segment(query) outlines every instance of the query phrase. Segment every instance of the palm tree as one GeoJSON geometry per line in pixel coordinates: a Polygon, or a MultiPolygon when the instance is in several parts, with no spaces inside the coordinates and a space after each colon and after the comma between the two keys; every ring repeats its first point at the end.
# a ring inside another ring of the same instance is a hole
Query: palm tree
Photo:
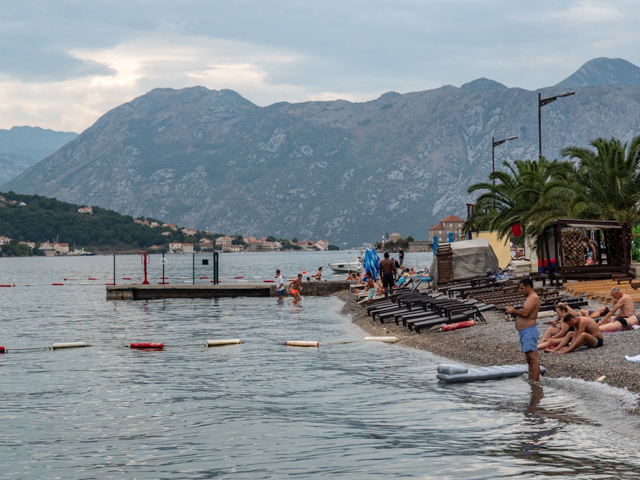
{"type": "Polygon", "coordinates": [[[519,222],[524,236],[530,229],[537,230],[532,215],[541,197],[546,184],[549,180],[551,172],[557,165],[556,161],[550,162],[544,158],[532,161],[524,160],[517,160],[511,164],[504,162],[507,171],[495,171],[490,176],[490,180],[497,180],[496,184],[485,182],[472,185],[467,192],[472,193],[479,190],[485,190],[477,199],[472,214],[465,224],[465,230],[480,229],[497,230],[499,238],[505,238],[511,234],[511,228],[519,222]]]}
{"type": "Polygon", "coordinates": [[[640,200],[640,136],[635,136],[629,144],[614,138],[608,139],[598,138],[590,143],[595,150],[573,146],[565,147],[562,151],[562,156],[570,158],[576,162],[564,162],[557,167],[555,180],[549,185],[547,193],[554,191],[558,193],[564,190],[564,194],[570,193],[569,209],[576,215],[572,218],[614,220],[631,227],[638,217],[638,204],[640,200]]]}

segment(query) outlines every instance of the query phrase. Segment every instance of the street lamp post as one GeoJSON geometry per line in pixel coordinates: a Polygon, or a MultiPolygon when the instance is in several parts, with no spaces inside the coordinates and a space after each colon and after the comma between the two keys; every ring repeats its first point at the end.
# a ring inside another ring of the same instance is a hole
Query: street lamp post
{"type": "MultiPolygon", "coordinates": [[[[494,137],[492,137],[492,174],[495,170],[495,147],[500,145],[506,142],[507,141],[513,140],[518,138],[518,136],[512,136],[498,141],[497,140],[496,142],[494,137]]],[[[493,184],[495,187],[495,179],[493,179],[493,184]]]]}
{"type": "Polygon", "coordinates": [[[554,101],[559,98],[573,95],[576,93],[573,91],[568,91],[551,97],[545,98],[541,98],[541,92],[538,93],[538,115],[539,137],[539,159],[543,158],[542,157],[542,151],[541,128],[541,108],[546,105],[554,101]]]}

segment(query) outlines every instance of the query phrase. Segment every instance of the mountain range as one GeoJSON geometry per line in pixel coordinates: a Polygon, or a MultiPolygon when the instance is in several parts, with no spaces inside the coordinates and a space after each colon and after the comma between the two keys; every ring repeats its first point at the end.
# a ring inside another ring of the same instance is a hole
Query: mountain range
{"type": "Polygon", "coordinates": [[[55,152],[65,144],[77,137],[78,133],[68,132],[59,132],[38,127],[20,126],[22,127],[13,127],[9,130],[0,130],[0,185],[11,180],[30,166],[36,163],[55,152]]]}
{"type": "Polygon", "coordinates": [[[555,159],[563,147],[570,145],[586,146],[595,137],[615,137],[627,141],[640,132],[640,69],[622,59],[595,59],[555,86],[533,91],[508,87],[484,77],[458,87],[445,86],[432,90],[402,94],[391,92],[369,102],[328,101],[293,104],[284,102],[261,108],[231,90],[212,90],[202,87],[179,89],[156,89],[106,113],[85,132],[1,188],[7,190],[51,196],[64,201],[104,207],[135,216],[152,216],[190,227],[218,232],[328,239],[336,244],[378,240],[383,233],[394,231],[426,240],[429,227],[451,213],[466,218],[466,203],[474,201],[466,192],[470,184],[486,180],[491,170],[492,141],[514,136],[520,137],[495,148],[497,169],[505,161],[538,157],[538,93],[551,97],[571,87],[577,93],[542,108],[543,155],[555,159]]]}

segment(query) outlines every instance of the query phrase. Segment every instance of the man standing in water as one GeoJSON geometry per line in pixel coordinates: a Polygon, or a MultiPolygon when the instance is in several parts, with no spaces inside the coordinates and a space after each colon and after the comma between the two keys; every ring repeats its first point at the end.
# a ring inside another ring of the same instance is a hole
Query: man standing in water
{"type": "Polygon", "coordinates": [[[277,269],[275,273],[276,273],[276,283],[278,299],[283,301],[284,290],[285,292],[284,282],[284,278],[281,274],[279,269],[277,269]]]}
{"type": "Polygon", "coordinates": [[[289,286],[289,290],[295,301],[297,301],[301,300],[300,289],[301,291],[302,279],[303,278],[302,274],[298,274],[298,276],[296,280],[292,282],[289,286]]]}
{"type": "Polygon", "coordinates": [[[527,297],[521,310],[517,309],[509,305],[506,309],[506,314],[512,314],[516,316],[516,328],[519,334],[521,350],[524,354],[529,367],[529,379],[535,382],[539,381],[540,371],[540,367],[538,358],[537,345],[539,332],[536,324],[537,318],[541,303],[539,298],[533,288],[533,282],[526,278],[521,280],[517,289],[527,297]]]}

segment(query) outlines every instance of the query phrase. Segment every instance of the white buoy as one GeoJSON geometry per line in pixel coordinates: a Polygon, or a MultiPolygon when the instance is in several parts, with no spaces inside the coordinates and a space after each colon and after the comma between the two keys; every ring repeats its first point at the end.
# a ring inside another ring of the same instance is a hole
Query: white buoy
{"type": "Polygon", "coordinates": [[[380,337],[364,337],[363,340],[366,341],[378,341],[386,343],[394,343],[400,340],[397,337],[393,336],[382,336],[380,337]]]}
{"type": "Polygon", "coordinates": [[[242,344],[243,342],[239,339],[223,339],[219,340],[208,340],[207,342],[207,346],[210,347],[224,346],[227,345],[242,344]]]}
{"type": "Polygon", "coordinates": [[[320,342],[314,341],[286,341],[285,344],[286,346],[307,347],[318,347],[321,345],[320,342]]]}
{"type": "Polygon", "coordinates": [[[85,342],[69,342],[67,343],[56,343],[52,345],[52,349],[74,348],[88,347],[87,346],[89,345],[85,342]]]}

